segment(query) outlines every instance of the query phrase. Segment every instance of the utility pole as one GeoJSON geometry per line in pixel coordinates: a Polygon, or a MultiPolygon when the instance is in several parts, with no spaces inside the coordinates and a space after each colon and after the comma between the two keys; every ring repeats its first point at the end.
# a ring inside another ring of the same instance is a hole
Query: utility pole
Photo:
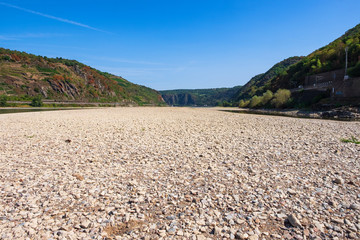
{"type": "Polygon", "coordinates": [[[348,46],[346,46],[345,50],[346,54],[345,71],[344,80],[347,80],[349,78],[347,74],[348,60],[348,46]]]}

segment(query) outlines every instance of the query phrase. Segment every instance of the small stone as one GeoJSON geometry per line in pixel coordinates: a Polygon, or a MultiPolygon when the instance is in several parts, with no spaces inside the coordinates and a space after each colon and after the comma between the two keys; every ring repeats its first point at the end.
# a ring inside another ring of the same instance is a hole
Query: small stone
{"type": "Polygon", "coordinates": [[[249,235],[247,233],[243,233],[239,232],[238,233],[237,232],[235,237],[238,239],[248,239],[249,235]]]}
{"type": "Polygon", "coordinates": [[[340,177],[338,177],[334,179],[333,182],[337,184],[344,184],[344,180],[340,177]]]}
{"type": "Polygon", "coordinates": [[[344,219],[344,223],[347,225],[354,225],[351,223],[352,222],[347,219],[344,219]]]}
{"type": "Polygon", "coordinates": [[[342,224],[344,224],[344,220],[339,218],[331,218],[331,221],[335,223],[342,224]]]}
{"type": "Polygon", "coordinates": [[[352,239],[358,239],[357,236],[358,235],[354,232],[350,232],[352,233],[349,233],[349,238],[352,239]]]}
{"type": "Polygon", "coordinates": [[[317,221],[315,221],[313,222],[315,227],[321,232],[323,233],[324,231],[324,225],[317,221]]]}
{"type": "Polygon", "coordinates": [[[274,238],[281,239],[282,237],[278,234],[271,234],[271,237],[274,238]]]}
{"type": "Polygon", "coordinates": [[[201,226],[206,225],[205,221],[203,220],[205,219],[198,219],[196,222],[197,224],[201,226]]]}
{"type": "Polygon", "coordinates": [[[360,209],[360,208],[359,204],[354,204],[356,203],[352,204],[348,207],[353,210],[357,210],[360,209]]]}
{"type": "Polygon", "coordinates": [[[89,227],[91,223],[89,220],[84,220],[80,223],[80,227],[85,229],[89,227]]]}
{"type": "Polygon", "coordinates": [[[33,229],[31,227],[28,231],[28,234],[31,235],[35,235],[36,233],[37,232],[33,229]]]}
{"type": "Polygon", "coordinates": [[[333,230],[337,232],[342,232],[341,228],[337,226],[335,226],[334,225],[333,230]]]}
{"type": "Polygon", "coordinates": [[[165,237],[166,235],[166,230],[159,230],[159,234],[161,237],[165,237]]]}
{"type": "Polygon", "coordinates": [[[232,213],[227,213],[225,217],[226,220],[229,221],[233,219],[234,218],[234,214],[232,213]]]}
{"type": "Polygon", "coordinates": [[[234,200],[237,202],[241,201],[240,200],[240,199],[239,195],[233,195],[234,200]]]}
{"type": "Polygon", "coordinates": [[[197,240],[206,240],[206,237],[203,235],[197,235],[197,240]]]}
{"type": "Polygon", "coordinates": [[[211,234],[216,235],[220,234],[222,229],[216,226],[215,226],[210,233],[211,234]]]}
{"type": "Polygon", "coordinates": [[[171,216],[167,216],[166,219],[169,220],[174,220],[177,218],[173,215],[169,215],[171,216]]]}
{"type": "Polygon", "coordinates": [[[301,223],[300,222],[294,214],[292,214],[287,217],[289,218],[287,218],[290,224],[295,227],[301,227],[301,223]]]}
{"type": "Polygon", "coordinates": [[[169,230],[168,228],[168,233],[171,234],[175,234],[176,230],[175,228],[170,228],[169,230]]]}
{"type": "Polygon", "coordinates": [[[254,231],[256,235],[260,236],[261,234],[261,233],[258,228],[257,229],[256,227],[254,231]]]}
{"type": "Polygon", "coordinates": [[[236,223],[238,224],[242,224],[246,222],[246,220],[242,219],[238,219],[240,218],[236,219],[236,223]]]}
{"type": "Polygon", "coordinates": [[[295,195],[298,193],[294,190],[289,188],[288,190],[287,188],[287,192],[291,195],[295,195]]]}
{"type": "Polygon", "coordinates": [[[350,227],[349,225],[349,230],[353,232],[357,232],[357,228],[353,225],[351,225],[350,227]]]}
{"type": "Polygon", "coordinates": [[[134,179],[132,180],[130,180],[129,183],[130,186],[135,186],[139,183],[134,179]]]}
{"type": "Polygon", "coordinates": [[[259,238],[257,234],[255,234],[251,236],[247,239],[252,240],[258,240],[259,238]]]}
{"type": "Polygon", "coordinates": [[[355,225],[355,226],[359,232],[360,230],[360,223],[356,224],[355,225]]]}

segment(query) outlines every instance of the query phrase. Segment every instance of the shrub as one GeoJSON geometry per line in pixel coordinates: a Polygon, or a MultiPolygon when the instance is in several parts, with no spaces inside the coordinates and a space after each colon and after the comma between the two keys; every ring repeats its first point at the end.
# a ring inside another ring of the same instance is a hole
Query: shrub
{"type": "Polygon", "coordinates": [[[360,75],[360,60],[355,66],[348,69],[348,74],[352,77],[359,77],[360,75]]]}
{"type": "Polygon", "coordinates": [[[43,106],[42,98],[41,95],[39,95],[33,98],[31,103],[30,106],[35,107],[39,107],[43,106]]]}
{"type": "Polygon", "coordinates": [[[1,97],[0,95],[0,105],[1,107],[5,107],[7,104],[7,96],[6,95],[2,95],[1,97]]]}
{"type": "Polygon", "coordinates": [[[261,105],[266,105],[273,97],[273,93],[269,90],[267,90],[262,96],[261,101],[261,105]]]}
{"type": "Polygon", "coordinates": [[[6,55],[3,55],[3,57],[2,55],[0,59],[3,60],[7,61],[11,61],[11,60],[10,56],[6,55]]]}
{"type": "Polygon", "coordinates": [[[244,108],[248,107],[248,106],[250,102],[250,100],[247,100],[243,101],[245,100],[240,100],[239,105],[240,108],[244,108]]]}
{"type": "Polygon", "coordinates": [[[231,105],[229,102],[225,101],[223,101],[222,106],[225,107],[230,107],[231,105]]]}
{"type": "Polygon", "coordinates": [[[250,101],[249,106],[251,108],[253,108],[257,106],[261,103],[262,99],[262,97],[260,97],[256,95],[252,97],[250,101]]]}
{"type": "Polygon", "coordinates": [[[275,92],[274,97],[271,101],[271,104],[277,108],[283,107],[289,100],[291,96],[291,94],[290,90],[284,89],[278,89],[276,93],[275,92]]]}

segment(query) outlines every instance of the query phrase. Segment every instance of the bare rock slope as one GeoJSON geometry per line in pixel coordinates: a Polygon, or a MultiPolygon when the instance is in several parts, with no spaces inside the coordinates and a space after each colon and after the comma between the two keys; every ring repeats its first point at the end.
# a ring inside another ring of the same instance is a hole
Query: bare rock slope
{"type": "Polygon", "coordinates": [[[359,168],[360,146],[350,143],[341,143],[340,138],[360,135],[360,124],[356,122],[343,122],[228,113],[210,109],[165,108],[114,108],[110,109],[75,110],[68,111],[10,114],[0,115],[0,239],[210,239],[327,239],[360,238],[360,211],[359,168]]]}

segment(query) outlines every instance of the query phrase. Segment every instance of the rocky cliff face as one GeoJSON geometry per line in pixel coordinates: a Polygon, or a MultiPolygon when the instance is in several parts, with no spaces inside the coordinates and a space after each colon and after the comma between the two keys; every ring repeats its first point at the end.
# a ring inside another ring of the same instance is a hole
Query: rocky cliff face
{"type": "Polygon", "coordinates": [[[113,102],[130,101],[139,104],[154,104],[152,105],[164,104],[162,97],[157,91],[146,87],[134,84],[121,77],[99,71],[76,61],[59,58],[48,58],[20,52],[0,48],[0,95],[33,97],[40,94],[45,98],[57,100],[72,100],[88,102],[113,102]]]}
{"type": "Polygon", "coordinates": [[[183,106],[215,106],[222,103],[224,101],[229,101],[232,96],[242,87],[240,86],[236,86],[232,88],[223,88],[201,89],[188,89],[172,90],[168,90],[160,91],[164,100],[168,105],[183,106]]]}
{"type": "Polygon", "coordinates": [[[195,100],[194,100],[192,95],[188,93],[183,93],[181,94],[163,94],[162,96],[165,102],[169,105],[178,105],[182,106],[191,105],[195,105],[195,100]]]}

